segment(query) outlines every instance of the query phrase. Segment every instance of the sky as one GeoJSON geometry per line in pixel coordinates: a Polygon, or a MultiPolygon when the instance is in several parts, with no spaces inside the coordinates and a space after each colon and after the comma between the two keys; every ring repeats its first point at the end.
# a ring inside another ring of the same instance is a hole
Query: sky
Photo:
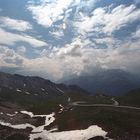
{"type": "Polygon", "coordinates": [[[90,75],[102,69],[120,69],[137,74],[139,74],[140,68],[140,0],[0,0],[0,71],[15,73],[26,75],[31,75],[40,76],[55,81],[76,76],[86,75],[90,75]]]}

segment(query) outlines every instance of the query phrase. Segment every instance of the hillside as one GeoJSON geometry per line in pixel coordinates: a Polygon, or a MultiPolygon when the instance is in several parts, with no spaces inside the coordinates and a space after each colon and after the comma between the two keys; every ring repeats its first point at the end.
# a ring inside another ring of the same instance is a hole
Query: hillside
{"type": "Polygon", "coordinates": [[[124,105],[128,105],[140,107],[140,89],[137,89],[129,91],[126,95],[119,97],[118,98],[118,99],[120,103],[120,104],[124,105]]]}
{"type": "Polygon", "coordinates": [[[20,92],[20,91],[25,92],[28,94],[34,94],[34,95],[38,94],[44,96],[44,95],[51,96],[57,96],[62,95],[66,92],[75,91],[83,93],[85,92],[87,92],[83,90],[83,89],[76,86],[69,86],[62,84],[56,84],[52,82],[49,80],[44,79],[40,77],[24,76],[16,74],[14,74],[14,75],[1,72],[0,73],[0,86],[7,87],[11,89],[15,89],[20,92]]]}
{"type": "Polygon", "coordinates": [[[56,84],[48,80],[38,77],[25,76],[14,74],[14,75],[6,73],[1,72],[0,75],[0,99],[3,101],[7,101],[12,103],[17,104],[24,107],[25,108],[27,108],[33,111],[38,110],[41,112],[39,113],[46,111],[46,112],[50,112],[56,109],[56,107],[57,109],[59,104],[67,104],[70,97],[73,98],[82,98],[86,97],[89,93],[82,89],[77,86],[71,86],[73,85],[68,86],[63,84],[56,84]]]}
{"type": "Polygon", "coordinates": [[[52,140],[56,139],[57,140],[70,140],[81,140],[85,139],[88,140],[93,139],[98,140],[99,139],[107,140],[112,139],[116,140],[139,139],[140,135],[139,128],[140,130],[140,114],[139,110],[126,107],[119,107],[119,105],[136,106],[136,104],[132,104],[129,100],[124,99],[129,99],[133,96],[133,102],[138,103],[139,97],[134,94],[130,95],[122,96],[118,98],[101,94],[92,95],[75,85],[67,86],[63,84],[56,84],[48,80],[38,77],[33,77],[17,75],[18,74],[13,75],[5,73],[0,73],[0,139],[9,140],[45,140],[47,139],[52,140]],[[85,106],[77,106],[75,105],[78,100],[81,104],[85,104],[85,106]],[[124,100],[126,104],[124,104],[124,100]]]}

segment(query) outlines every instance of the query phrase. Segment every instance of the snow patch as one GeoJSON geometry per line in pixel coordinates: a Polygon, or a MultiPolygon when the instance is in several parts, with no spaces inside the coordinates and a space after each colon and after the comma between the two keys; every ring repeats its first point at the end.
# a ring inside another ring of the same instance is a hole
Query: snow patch
{"type": "Polygon", "coordinates": [[[69,96],[68,101],[69,104],[71,102],[71,98],[69,96]]]}
{"type": "Polygon", "coordinates": [[[56,88],[59,92],[64,93],[64,91],[60,90],[62,89],[56,88]]]}
{"type": "Polygon", "coordinates": [[[45,126],[49,126],[53,121],[54,123],[55,118],[54,117],[55,113],[53,113],[49,115],[35,115],[31,112],[25,111],[21,111],[22,114],[25,114],[31,117],[31,118],[34,117],[45,117],[45,124],[41,126],[37,127],[36,127],[31,131],[34,132],[42,132],[43,131],[45,126]]]}
{"type": "Polygon", "coordinates": [[[28,95],[32,94],[28,92],[24,92],[28,95]]]}
{"type": "Polygon", "coordinates": [[[35,115],[31,112],[25,111],[19,111],[23,114],[25,114],[31,117],[31,118],[35,115]]]}
{"type": "Polygon", "coordinates": [[[84,130],[75,130],[71,131],[55,132],[52,133],[49,131],[44,130],[42,133],[32,134],[30,136],[30,140],[34,140],[38,138],[42,138],[44,140],[87,140],[94,137],[98,136],[102,136],[102,137],[106,138],[107,132],[106,132],[99,127],[100,126],[95,125],[91,126],[88,128],[84,130]]]}
{"type": "Polygon", "coordinates": [[[64,107],[60,104],[59,103],[59,107],[61,107],[59,112],[57,113],[61,114],[64,110],[64,107]]]}
{"type": "Polygon", "coordinates": [[[40,89],[43,91],[45,91],[45,89],[43,88],[40,89]]]}
{"type": "MultiPolygon", "coordinates": [[[[88,129],[78,130],[67,131],[57,132],[53,132],[57,130],[56,128],[54,129],[49,130],[49,131],[44,129],[45,126],[49,126],[50,124],[54,122],[55,118],[54,115],[56,114],[54,113],[47,115],[35,115],[31,112],[25,111],[20,111],[20,113],[25,114],[31,117],[45,117],[45,124],[40,126],[36,127],[33,125],[27,123],[23,124],[13,125],[12,124],[1,121],[0,122],[1,125],[9,127],[16,129],[27,129],[25,128],[29,127],[33,129],[31,134],[29,136],[30,140],[34,140],[40,138],[42,138],[42,140],[87,140],[94,137],[99,136],[106,138],[107,132],[106,132],[100,127],[96,125],[93,125],[87,128],[88,129]]],[[[62,107],[64,107],[60,104],[59,106],[62,107]]]]}
{"type": "Polygon", "coordinates": [[[16,115],[17,114],[11,114],[7,113],[6,115],[12,117],[16,115]]]}
{"type": "Polygon", "coordinates": [[[44,127],[50,125],[53,121],[54,123],[55,118],[54,117],[55,113],[53,113],[49,115],[35,115],[31,112],[25,111],[20,111],[20,113],[25,114],[31,117],[31,118],[34,117],[45,117],[45,124],[41,126],[35,127],[35,126],[28,123],[22,124],[13,125],[10,123],[5,122],[1,120],[0,121],[0,125],[6,126],[11,128],[18,129],[27,129],[25,128],[29,127],[33,129],[32,132],[36,133],[43,132],[44,131],[44,127]]]}
{"type": "Polygon", "coordinates": [[[22,92],[22,90],[18,89],[15,90],[18,92],[22,92]]]}
{"type": "Polygon", "coordinates": [[[0,120],[0,124],[4,126],[5,126],[16,129],[27,129],[25,128],[30,127],[34,129],[35,127],[32,125],[27,123],[25,124],[12,125],[12,124],[4,122],[0,120]]]}

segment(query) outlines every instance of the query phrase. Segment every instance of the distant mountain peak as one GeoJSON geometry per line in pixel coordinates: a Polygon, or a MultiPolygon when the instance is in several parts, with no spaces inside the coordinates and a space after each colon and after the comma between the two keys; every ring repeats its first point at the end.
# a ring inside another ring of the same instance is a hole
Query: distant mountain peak
{"type": "Polygon", "coordinates": [[[90,76],[84,76],[76,77],[72,79],[65,81],[65,83],[70,84],[75,84],[81,87],[90,92],[95,94],[98,93],[102,93],[108,95],[119,95],[127,93],[128,91],[133,89],[138,88],[140,87],[140,77],[134,75],[130,73],[123,70],[117,69],[112,69],[110,70],[106,70],[97,72],[94,74],[90,76]]]}

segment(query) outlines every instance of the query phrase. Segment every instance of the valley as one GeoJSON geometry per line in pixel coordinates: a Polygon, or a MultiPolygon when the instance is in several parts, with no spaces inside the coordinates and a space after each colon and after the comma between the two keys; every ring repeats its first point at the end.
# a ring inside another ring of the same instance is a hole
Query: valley
{"type": "Polygon", "coordinates": [[[89,93],[82,89],[76,86],[67,86],[63,84],[57,84],[50,82],[45,83],[47,80],[38,78],[10,75],[4,74],[7,76],[0,78],[1,85],[0,86],[0,139],[5,140],[55,140],[88,140],[92,139],[98,140],[102,139],[109,140],[125,140],[129,139],[133,140],[140,139],[140,107],[137,101],[140,97],[139,90],[132,91],[125,95],[116,97],[99,94],[94,95],[89,93]],[[29,87],[30,80],[35,79],[29,87]],[[9,83],[9,77],[13,81],[9,83]],[[130,96],[133,100],[129,100],[130,96]],[[43,82],[40,84],[41,80],[43,82]],[[125,99],[125,102],[122,101],[125,99]]]}

